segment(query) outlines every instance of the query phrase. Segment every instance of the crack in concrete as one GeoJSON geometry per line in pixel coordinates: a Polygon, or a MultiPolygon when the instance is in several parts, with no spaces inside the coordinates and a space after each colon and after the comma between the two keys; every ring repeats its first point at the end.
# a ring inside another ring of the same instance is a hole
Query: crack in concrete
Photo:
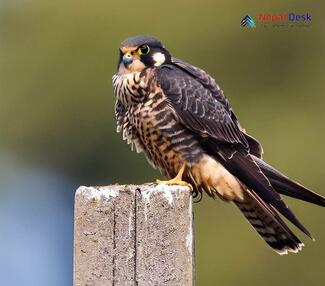
{"type": "Polygon", "coordinates": [[[116,265],[115,261],[116,255],[116,205],[114,200],[113,207],[113,253],[112,262],[113,266],[112,273],[112,286],[115,286],[116,272],[116,265]]]}
{"type": "Polygon", "coordinates": [[[138,191],[141,195],[141,190],[138,188],[137,188],[134,193],[135,194],[134,203],[134,282],[135,286],[139,285],[138,284],[137,277],[137,193],[138,191]]]}

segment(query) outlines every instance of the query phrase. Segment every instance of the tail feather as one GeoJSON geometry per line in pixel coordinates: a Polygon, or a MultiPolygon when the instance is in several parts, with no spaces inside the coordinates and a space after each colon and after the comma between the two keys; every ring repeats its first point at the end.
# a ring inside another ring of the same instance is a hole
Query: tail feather
{"type": "Polygon", "coordinates": [[[255,157],[254,156],[254,160],[269,180],[274,189],[281,194],[312,203],[321,206],[325,206],[325,197],[318,194],[309,190],[300,184],[293,181],[277,170],[260,159],[255,157]]]}
{"type": "Polygon", "coordinates": [[[224,147],[223,149],[218,152],[219,156],[220,156],[219,160],[222,160],[222,164],[226,167],[227,170],[235,176],[248,188],[254,191],[264,202],[273,207],[278,211],[309,237],[312,238],[310,233],[300,222],[275,190],[266,176],[265,176],[260,168],[251,155],[245,155],[239,152],[234,151],[230,148],[228,149],[224,147]]]}
{"type": "Polygon", "coordinates": [[[303,244],[293,233],[278,215],[272,207],[264,202],[255,194],[249,190],[246,190],[245,193],[244,201],[235,201],[235,203],[239,208],[250,223],[257,232],[265,241],[271,248],[281,255],[288,254],[288,252],[292,252],[296,253],[302,249],[303,244]]]}

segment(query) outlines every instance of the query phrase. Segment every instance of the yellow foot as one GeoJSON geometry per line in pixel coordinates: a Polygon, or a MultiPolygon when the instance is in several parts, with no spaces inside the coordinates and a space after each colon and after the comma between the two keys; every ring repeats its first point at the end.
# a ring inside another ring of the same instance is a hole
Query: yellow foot
{"type": "Polygon", "coordinates": [[[193,189],[192,185],[188,183],[177,178],[173,178],[175,179],[168,180],[164,181],[166,180],[161,180],[157,179],[156,182],[158,184],[174,185],[183,186],[189,187],[192,192],[193,190],[193,189]]]}

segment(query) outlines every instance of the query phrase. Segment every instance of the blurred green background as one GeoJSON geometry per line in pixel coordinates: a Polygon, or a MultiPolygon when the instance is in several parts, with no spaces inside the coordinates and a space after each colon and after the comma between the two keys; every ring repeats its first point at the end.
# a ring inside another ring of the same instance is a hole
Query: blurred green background
{"type": "MultiPolygon", "coordinates": [[[[116,68],[119,43],[127,37],[139,34],[153,35],[161,39],[173,55],[204,69],[214,76],[225,92],[243,126],[263,144],[266,160],[296,180],[325,195],[324,147],[325,99],[324,57],[325,51],[324,2],[320,1],[226,1],[104,1],[100,0],[88,1],[0,0],[0,154],[1,158],[0,205],[4,210],[11,194],[15,194],[12,205],[20,198],[22,207],[26,198],[32,199],[33,206],[25,211],[42,218],[44,225],[49,226],[52,220],[66,211],[67,215],[49,230],[49,237],[60,231],[59,239],[66,238],[58,247],[59,255],[51,267],[38,266],[36,273],[54,271],[63,277],[61,281],[52,280],[44,284],[39,276],[26,278],[24,285],[72,285],[72,216],[74,191],[78,185],[98,185],[114,183],[140,183],[150,181],[159,176],[147,163],[143,156],[132,153],[127,145],[115,131],[114,104],[115,99],[112,91],[111,78],[116,68]],[[312,19],[311,26],[286,28],[262,27],[258,21],[256,29],[242,28],[239,21],[249,13],[256,21],[260,12],[270,13],[311,13],[312,19]],[[46,202],[50,208],[53,203],[61,207],[46,216],[40,207],[46,202]],[[26,174],[32,169],[36,170],[31,176],[29,187],[25,185],[26,174]],[[48,186],[60,185],[47,198],[48,186]],[[37,185],[39,176],[45,178],[43,186],[37,185]],[[43,191],[34,193],[36,187],[43,191]],[[69,224],[62,228],[67,219],[69,224]]],[[[195,204],[197,285],[323,285],[325,266],[325,246],[324,209],[288,199],[289,204],[317,239],[315,243],[300,235],[307,245],[300,254],[281,257],[272,252],[255,233],[234,206],[205,198],[201,203],[195,204]]],[[[6,235],[1,235],[0,242],[3,248],[10,249],[7,255],[0,255],[0,265],[13,264],[1,277],[14,276],[27,265],[32,265],[30,258],[43,254],[39,261],[52,259],[53,245],[39,249],[25,257],[24,263],[18,268],[19,253],[16,261],[12,255],[20,241],[5,240],[6,235]]],[[[13,217],[11,208],[3,212],[1,232],[6,233],[6,227],[12,227],[11,236],[24,238],[25,230],[4,223],[13,217]]],[[[44,233],[41,225],[31,224],[40,233],[44,233]]],[[[12,223],[25,225],[18,216],[12,223]]],[[[4,285],[21,285],[14,279],[4,285]]]]}

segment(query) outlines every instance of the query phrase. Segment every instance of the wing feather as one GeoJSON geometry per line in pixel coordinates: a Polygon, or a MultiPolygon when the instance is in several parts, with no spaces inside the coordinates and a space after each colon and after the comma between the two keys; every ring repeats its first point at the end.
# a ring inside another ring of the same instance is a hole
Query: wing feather
{"type": "Polygon", "coordinates": [[[237,124],[233,119],[230,110],[221,102],[217,99],[224,97],[220,89],[215,89],[212,91],[205,86],[200,80],[174,65],[164,65],[157,69],[157,74],[158,84],[161,88],[166,96],[169,103],[179,117],[180,121],[189,129],[200,135],[204,138],[207,137],[212,137],[221,143],[226,143],[238,145],[247,152],[249,152],[249,145],[244,135],[237,124]]]}
{"type": "MultiPolygon", "coordinates": [[[[238,125],[242,132],[244,129],[240,127],[240,125],[236,116],[223,92],[213,78],[207,73],[203,70],[181,60],[176,58],[172,58],[172,63],[176,66],[182,69],[182,70],[195,78],[207,89],[208,89],[218,102],[220,102],[231,116],[233,122],[238,125]]],[[[260,143],[256,139],[249,135],[244,132],[244,134],[249,145],[250,153],[257,157],[262,158],[263,153],[263,149],[260,143]]]]}

